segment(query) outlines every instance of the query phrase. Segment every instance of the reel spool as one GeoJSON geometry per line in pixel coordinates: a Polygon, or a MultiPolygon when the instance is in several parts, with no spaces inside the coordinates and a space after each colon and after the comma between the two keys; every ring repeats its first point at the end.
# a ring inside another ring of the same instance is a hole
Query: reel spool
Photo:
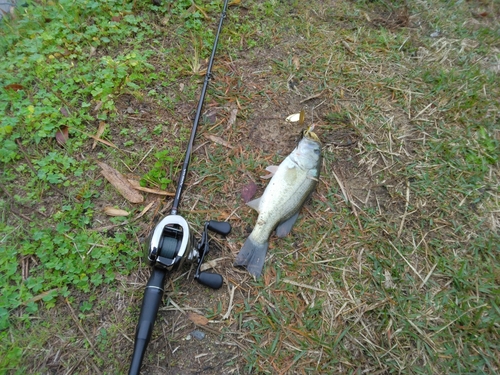
{"type": "Polygon", "coordinates": [[[194,240],[189,225],[185,219],[178,215],[168,215],[158,223],[151,235],[149,246],[146,250],[146,256],[150,266],[162,268],[171,271],[180,267],[183,263],[186,257],[194,258],[198,256],[197,251],[194,246],[194,240]]]}

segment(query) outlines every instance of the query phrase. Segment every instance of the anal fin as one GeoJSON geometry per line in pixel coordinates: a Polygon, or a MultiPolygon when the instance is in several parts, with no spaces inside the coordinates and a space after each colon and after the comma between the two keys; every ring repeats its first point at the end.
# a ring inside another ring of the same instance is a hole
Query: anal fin
{"type": "Polygon", "coordinates": [[[260,197],[246,203],[247,205],[253,209],[258,212],[260,212],[259,208],[261,199],[261,197],[260,197]]]}
{"type": "Polygon", "coordinates": [[[289,218],[284,221],[280,222],[276,228],[276,235],[281,238],[287,236],[291,231],[294,225],[298,218],[300,210],[299,211],[289,218]]]}

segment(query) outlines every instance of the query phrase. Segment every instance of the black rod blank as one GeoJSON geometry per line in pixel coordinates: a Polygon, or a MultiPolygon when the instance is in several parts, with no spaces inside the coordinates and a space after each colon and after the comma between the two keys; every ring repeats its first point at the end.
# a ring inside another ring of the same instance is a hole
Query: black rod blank
{"type": "Polygon", "coordinates": [[[226,17],[226,13],[228,4],[228,0],[225,0],[222,13],[220,19],[212,50],[204,80],[204,81],[197,109],[194,120],[188,145],[186,151],[184,162],[181,171],[172,205],[171,214],[176,216],[184,184],[191,157],[193,145],[202,111],[206,93],[209,82],[212,77],[212,73],[211,73],[214,60],[219,39],[220,32],[222,28],[223,22],[226,17]]]}

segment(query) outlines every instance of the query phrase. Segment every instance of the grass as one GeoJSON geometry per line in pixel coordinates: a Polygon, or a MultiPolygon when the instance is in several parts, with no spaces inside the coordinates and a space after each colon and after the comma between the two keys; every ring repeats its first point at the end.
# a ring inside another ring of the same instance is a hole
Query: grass
{"type": "MultiPolygon", "coordinates": [[[[227,240],[214,238],[210,259],[216,259],[215,269],[225,277],[225,287],[211,292],[194,283],[189,266],[175,274],[167,284],[167,293],[145,361],[147,373],[298,374],[320,373],[491,374],[499,372],[499,159],[498,8],[494,1],[447,2],[315,1],[306,3],[265,0],[231,5],[223,30],[181,209],[197,234],[206,219],[230,220],[234,230],[227,240]],[[289,237],[273,239],[262,279],[254,280],[231,264],[257,217],[241,200],[240,189],[255,180],[260,193],[266,184],[259,179],[267,165],[279,163],[291,150],[301,129],[283,120],[303,107],[325,145],[321,182],[289,237]],[[197,326],[186,317],[192,310],[211,319],[207,326],[197,326]],[[185,340],[194,328],[208,333],[204,341],[185,340]]],[[[2,288],[0,303],[0,373],[126,373],[143,289],[150,273],[142,261],[142,245],[153,226],[168,210],[170,199],[148,194],[142,204],[130,204],[101,176],[97,161],[104,162],[151,187],[173,191],[189,131],[221,3],[181,1],[156,6],[150,3],[88,0],[84,6],[68,1],[33,3],[0,24],[0,140],[0,281],[2,288]],[[106,205],[130,211],[127,219],[104,215],[106,205]],[[70,138],[60,146],[55,136],[66,128],[70,138]],[[102,140],[92,147],[100,124],[105,124],[102,140]],[[138,215],[151,202],[152,206],[144,216],[138,215]]]]}

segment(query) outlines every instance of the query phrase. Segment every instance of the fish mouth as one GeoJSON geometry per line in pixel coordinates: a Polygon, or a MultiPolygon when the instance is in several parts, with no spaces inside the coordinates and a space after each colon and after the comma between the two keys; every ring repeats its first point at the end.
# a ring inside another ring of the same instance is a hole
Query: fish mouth
{"type": "Polygon", "coordinates": [[[303,131],[303,137],[310,139],[319,143],[321,143],[319,137],[313,132],[314,126],[313,124],[303,131]]]}

